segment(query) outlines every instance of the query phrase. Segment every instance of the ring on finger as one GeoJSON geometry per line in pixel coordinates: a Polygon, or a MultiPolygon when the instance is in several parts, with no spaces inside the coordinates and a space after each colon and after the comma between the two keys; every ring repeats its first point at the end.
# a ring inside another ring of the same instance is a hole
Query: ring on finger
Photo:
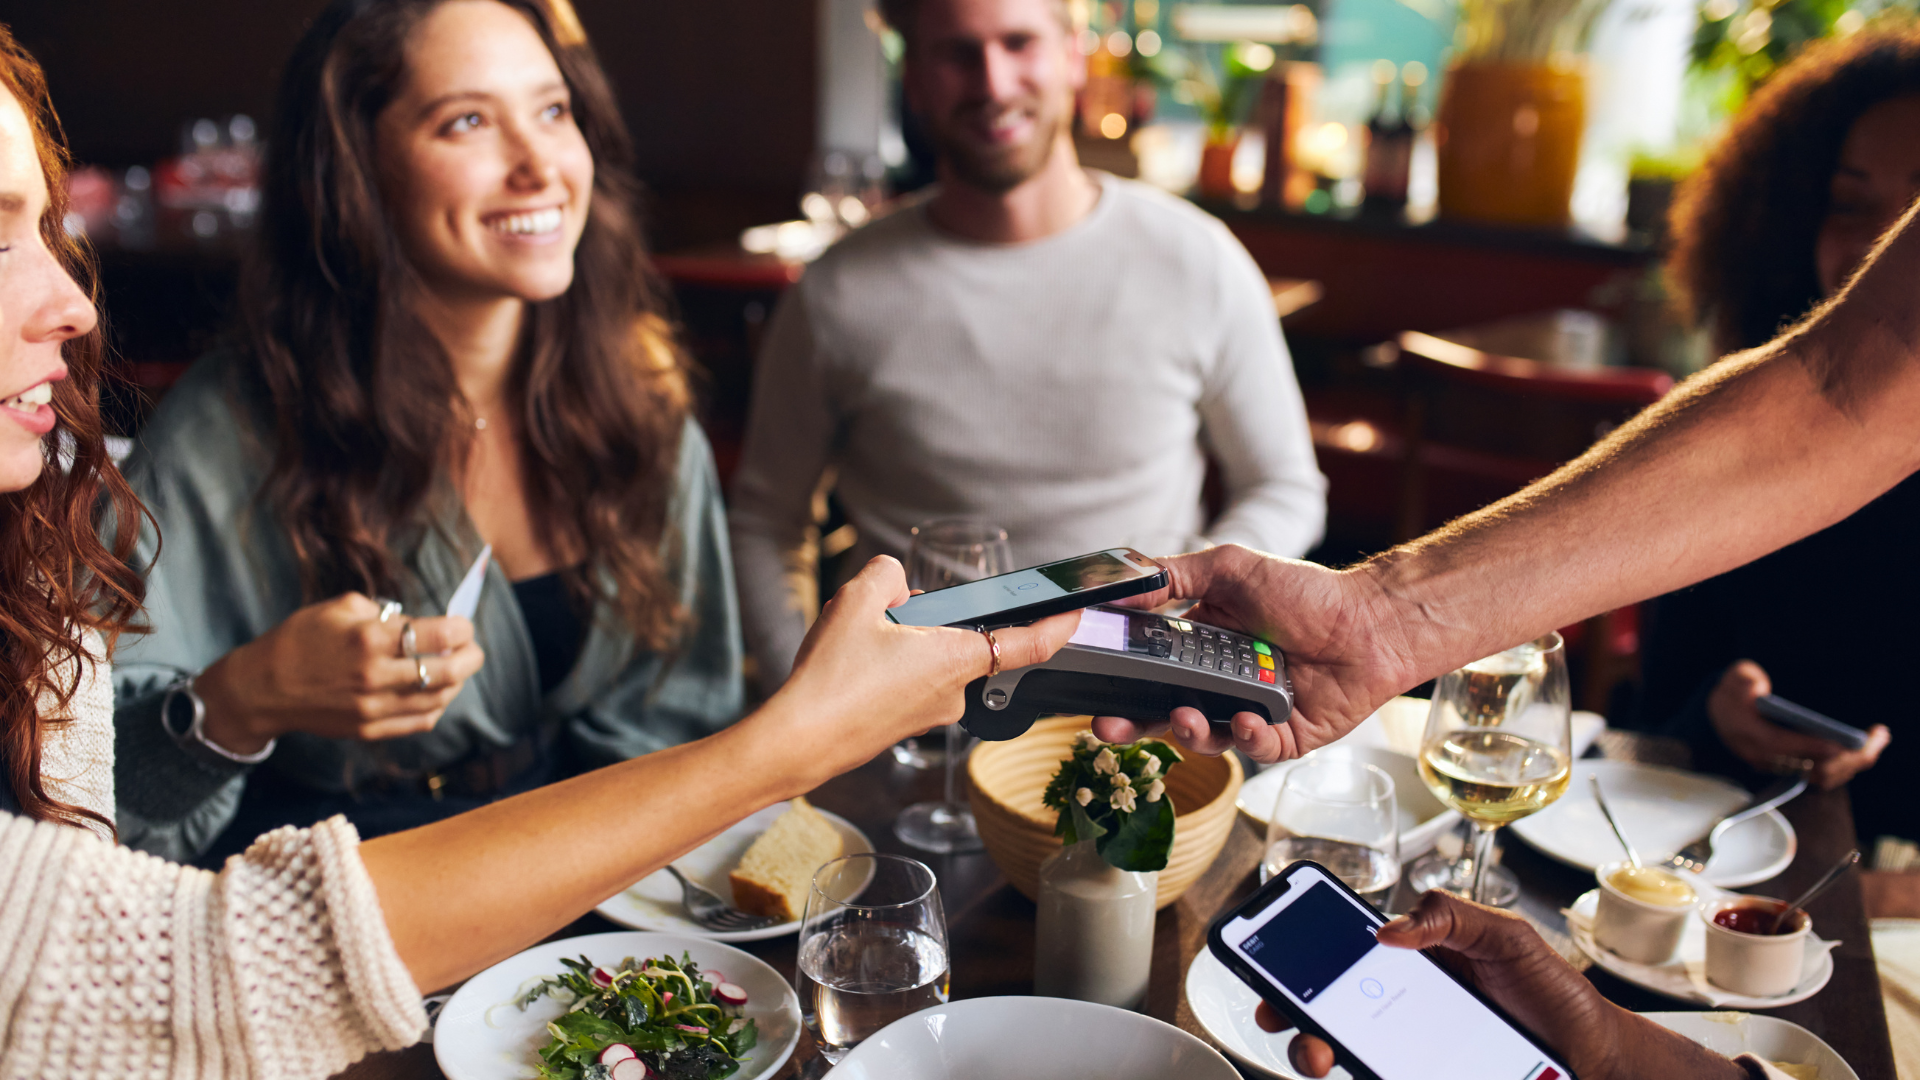
{"type": "Polygon", "coordinates": [[[405,624],[400,635],[399,644],[402,657],[411,658],[419,655],[415,630],[412,620],[408,620],[405,624]]]}
{"type": "Polygon", "coordinates": [[[415,657],[418,680],[418,690],[425,691],[431,689],[431,682],[427,668],[423,658],[415,657]]]}
{"type": "Polygon", "coordinates": [[[377,621],[383,624],[402,612],[403,606],[399,600],[382,600],[377,621]]]}
{"type": "Polygon", "coordinates": [[[983,629],[979,631],[984,635],[991,650],[991,665],[988,678],[996,677],[1001,671],[1001,649],[992,631],[983,629]]]}

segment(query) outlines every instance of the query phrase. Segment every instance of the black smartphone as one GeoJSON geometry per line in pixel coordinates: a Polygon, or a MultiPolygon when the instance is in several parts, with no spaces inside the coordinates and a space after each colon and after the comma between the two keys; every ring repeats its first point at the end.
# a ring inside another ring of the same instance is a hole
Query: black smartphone
{"type": "Polygon", "coordinates": [[[1165,567],[1129,548],[1114,548],[916,595],[887,614],[896,623],[917,626],[958,626],[982,629],[993,629],[1026,624],[1046,616],[1114,601],[1165,587],[1170,579],[1165,567]]]}
{"type": "Polygon", "coordinates": [[[1208,931],[1209,951],[1299,1029],[1326,1039],[1349,1072],[1366,1080],[1573,1080],[1572,1071],[1502,1011],[1423,952],[1377,944],[1374,933],[1385,920],[1361,897],[1320,864],[1302,860],[1287,867],[1243,903],[1219,917],[1208,931]]]}
{"type": "Polygon", "coordinates": [[[1765,719],[1774,724],[1797,732],[1840,744],[1848,749],[1857,750],[1865,746],[1869,737],[1867,732],[1772,694],[1758,697],[1755,702],[1757,711],[1765,719]]]}

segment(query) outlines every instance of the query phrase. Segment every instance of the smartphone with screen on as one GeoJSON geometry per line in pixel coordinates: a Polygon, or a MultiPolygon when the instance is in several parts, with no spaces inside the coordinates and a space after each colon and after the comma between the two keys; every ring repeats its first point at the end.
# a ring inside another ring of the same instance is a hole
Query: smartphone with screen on
{"type": "Polygon", "coordinates": [[[1386,920],[1324,866],[1306,860],[1290,865],[1243,903],[1219,917],[1208,931],[1209,950],[1233,973],[1300,1028],[1329,1042],[1340,1064],[1362,1080],[1573,1080],[1572,1072],[1506,1014],[1423,952],[1379,945],[1374,933],[1386,920]]]}
{"type": "Polygon", "coordinates": [[[995,629],[1026,624],[1046,616],[1114,601],[1165,587],[1170,579],[1165,567],[1129,548],[1114,548],[916,595],[886,613],[893,622],[915,626],[957,626],[979,629],[995,629]]]}

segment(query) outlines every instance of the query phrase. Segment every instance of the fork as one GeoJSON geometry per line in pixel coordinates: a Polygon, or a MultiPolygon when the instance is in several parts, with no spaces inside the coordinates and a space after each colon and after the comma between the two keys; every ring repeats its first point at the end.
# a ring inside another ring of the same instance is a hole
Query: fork
{"type": "Polygon", "coordinates": [[[1663,861],[1661,865],[1702,874],[1713,855],[1715,842],[1731,828],[1788,802],[1803,792],[1809,783],[1806,775],[1785,777],[1760,793],[1748,807],[1715,823],[1708,832],[1697,838],[1663,861]]]}
{"type": "Polygon", "coordinates": [[[706,930],[718,932],[738,932],[755,930],[774,924],[777,920],[770,917],[755,915],[733,907],[715,893],[689,879],[670,863],[666,868],[681,885],[684,904],[692,921],[706,930]]]}

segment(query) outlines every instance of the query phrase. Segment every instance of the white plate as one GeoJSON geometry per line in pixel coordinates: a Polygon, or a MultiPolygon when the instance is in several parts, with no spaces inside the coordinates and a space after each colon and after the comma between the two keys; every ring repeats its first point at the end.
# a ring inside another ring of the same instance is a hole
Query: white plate
{"type": "Polygon", "coordinates": [[[1236,806],[1264,830],[1269,822],[1283,778],[1301,761],[1317,757],[1352,758],[1379,767],[1393,778],[1400,830],[1400,861],[1406,862],[1432,849],[1440,836],[1459,821],[1461,816],[1435,799],[1419,775],[1416,759],[1389,749],[1366,746],[1349,746],[1343,742],[1320,748],[1298,760],[1279,763],[1251,777],[1241,787],[1236,806]]]}
{"type": "MultiPolygon", "coordinates": [[[[1554,805],[1510,825],[1507,829],[1555,860],[1591,871],[1624,855],[1593,799],[1587,775],[1598,773],[1613,811],[1643,859],[1662,860],[1712,826],[1718,819],[1751,803],[1747,792],[1724,780],[1663,767],[1620,761],[1575,761],[1570,788],[1554,805]]],[[[1724,888],[1738,888],[1765,882],[1788,868],[1798,848],[1793,827],[1775,810],[1729,830],[1716,845],[1715,854],[1703,875],[1708,882],[1724,888]]]]}
{"type": "Polygon", "coordinates": [[[1817,1066],[1820,1080],[1859,1080],[1857,1074],[1843,1058],[1821,1039],[1803,1027],[1782,1019],[1739,1012],[1650,1012],[1640,1014],[1729,1058],[1747,1052],[1770,1062],[1817,1066]]]}
{"type": "MultiPolygon", "coordinates": [[[[1288,1047],[1296,1032],[1294,1028],[1271,1034],[1260,1028],[1253,1017],[1260,1000],[1257,994],[1236,977],[1207,950],[1202,950],[1191,963],[1184,983],[1187,1000],[1199,1025],[1233,1060],[1262,1075],[1291,1080],[1302,1080],[1287,1060],[1288,1047]]],[[[1338,1065],[1330,1075],[1338,1079],[1351,1075],[1338,1065]]]]}
{"type": "Polygon", "coordinates": [[[772,1075],[788,1060],[798,1040],[801,1023],[797,998],[781,974],[748,953],[708,940],[661,933],[616,932],[557,940],[527,950],[492,967],[464,983],[437,1018],[433,1052],[447,1080],[523,1080],[534,1077],[537,1051],[550,1040],[544,1025],[562,1012],[562,1006],[547,996],[521,1011],[511,1003],[529,980],[563,973],[560,957],[586,956],[595,964],[616,964],[629,956],[637,959],[686,953],[704,970],[717,970],[749,993],[744,1015],[758,1023],[758,1042],[732,1080],[759,1080],[772,1075]]]}
{"type": "Polygon", "coordinates": [[[1096,1078],[1103,1080],[1239,1080],[1239,1074],[1227,1060],[1201,1040],[1169,1024],[1129,1010],[1059,998],[1012,996],[968,999],[928,1008],[893,1022],[862,1042],[826,1075],[827,1080],[980,1080],[1003,1077],[1096,1078]]]}
{"type": "MultiPolygon", "coordinates": [[[[668,932],[720,941],[756,941],[780,936],[798,930],[798,920],[747,931],[719,932],[705,930],[687,918],[679,885],[663,868],[597,906],[596,911],[613,922],[636,929],[668,932]]],[[[731,902],[732,895],[728,877],[748,848],[790,805],[783,801],[747,817],[702,846],[673,862],[688,877],[731,902]]],[[[843,854],[859,854],[875,850],[869,838],[845,819],[825,811],[819,811],[843,836],[843,854]]]]}
{"type": "MultiPolygon", "coordinates": [[[[1705,973],[1705,925],[1696,913],[1689,916],[1674,959],[1663,965],[1645,965],[1624,959],[1596,944],[1590,931],[1598,898],[1598,889],[1586,892],[1566,911],[1568,930],[1576,945],[1600,967],[1621,978],[1668,997],[1725,1008],[1750,1009],[1773,1008],[1804,1000],[1823,988],[1834,973],[1830,950],[1839,943],[1809,934],[1805,941],[1802,981],[1788,993],[1774,997],[1756,997],[1727,991],[1708,982],[1705,973]]],[[[1702,901],[1714,899],[1717,894],[1701,888],[1702,901]]]]}
{"type": "MultiPolygon", "coordinates": [[[[1412,757],[1418,757],[1431,704],[1429,699],[1399,696],[1390,700],[1340,740],[1338,745],[1365,746],[1393,750],[1412,757]]],[[[1573,758],[1581,758],[1606,729],[1606,722],[1599,714],[1583,711],[1573,711],[1570,718],[1571,733],[1574,745],[1573,758]]]]}

